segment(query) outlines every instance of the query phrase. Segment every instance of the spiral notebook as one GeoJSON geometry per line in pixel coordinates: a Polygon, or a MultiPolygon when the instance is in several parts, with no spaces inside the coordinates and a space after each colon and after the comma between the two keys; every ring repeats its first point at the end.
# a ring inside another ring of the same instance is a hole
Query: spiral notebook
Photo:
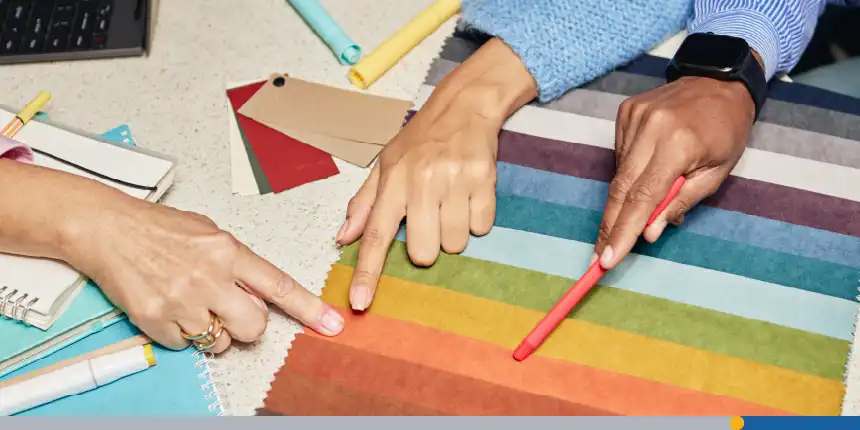
{"type": "MultiPolygon", "coordinates": [[[[15,139],[30,146],[36,153],[34,159],[38,165],[94,179],[120,190],[132,196],[150,201],[157,201],[172,183],[175,163],[165,156],[149,151],[110,144],[98,138],[92,137],[34,119],[19,132],[15,139]]],[[[49,259],[25,257],[0,253],[0,315],[21,321],[47,331],[79,293],[86,283],[86,278],[67,264],[49,259]]],[[[0,123],[7,123],[15,116],[10,110],[0,109],[0,123]]]]}

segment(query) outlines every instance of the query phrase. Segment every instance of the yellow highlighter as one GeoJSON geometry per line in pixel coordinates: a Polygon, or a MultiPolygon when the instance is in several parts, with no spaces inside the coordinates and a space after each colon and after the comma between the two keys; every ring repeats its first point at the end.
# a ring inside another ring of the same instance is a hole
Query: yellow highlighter
{"type": "Polygon", "coordinates": [[[350,82],[362,89],[366,89],[398,62],[405,55],[440,26],[459,11],[461,6],[461,0],[438,0],[400,30],[350,69],[348,75],[350,82]]]}
{"type": "Polygon", "coordinates": [[[30,121],[34,115],[51,100],[51,94],[47,91],[40,91],[34,99],[28,104],[0,131],[0,135],[11,138],[29,121],[30,121]]]}

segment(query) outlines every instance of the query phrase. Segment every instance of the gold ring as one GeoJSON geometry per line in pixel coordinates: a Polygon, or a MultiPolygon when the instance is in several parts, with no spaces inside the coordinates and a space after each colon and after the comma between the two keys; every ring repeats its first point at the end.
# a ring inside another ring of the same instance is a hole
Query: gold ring
{"type": "Polygon", "coordinates": [[[211,348],[216,344],[218,339],[221,335],[223,331],[223,324],[219,317],[215,317],[214,326],[214,333],[211,331],[206,334],[203,338],[192,341],[192,345],[199,350],[207,350],[211,348]]]}
{"type": "Polygon", "coordinates": [[[181,336],[185,339],[191,341],[198,341],[203,339],[211,335],[216,329],[216,325],[220,325],[220,322],[216,316],[210,312],[209,328],[205,332],[195,335],[188,334],[184,329],[180,328],[181,332],[181,336]]]}

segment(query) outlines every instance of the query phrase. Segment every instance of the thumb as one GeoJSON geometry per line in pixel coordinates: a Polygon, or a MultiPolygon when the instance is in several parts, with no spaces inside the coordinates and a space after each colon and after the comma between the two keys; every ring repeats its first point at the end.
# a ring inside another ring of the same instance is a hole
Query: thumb
{"type": "Polygon", "coordinates": [[[685,214],[701,201],[714,193],[729,174],[714,169],[688,179],[684,184],[679,193],[657,217],[652,224],[645,229],[643,236],[647,242],[653,243],[658,240],[669,223],[679,225],[683,222],[685,214]]]}
{"type": "Polygon", "coordinates": [[[369,176],[353,198],[348,203],[346,219],[336,235],[336,245],[341,246],[347,245],[358,239],[362,233],[369,217],[370,212],[375,202],[380,178],[380,164],[377,160],[369,176]]]}

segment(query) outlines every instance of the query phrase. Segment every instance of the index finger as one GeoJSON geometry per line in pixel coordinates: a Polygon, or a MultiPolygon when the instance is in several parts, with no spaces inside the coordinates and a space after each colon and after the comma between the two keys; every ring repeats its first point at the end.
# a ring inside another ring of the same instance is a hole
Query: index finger
{"type": "Polygon", "coordinates": [[[234,273],[238,281],[254,293],[277,306],[289,315],[295,318],[308,327],[322,334],[332,336],[341,332],[344,324],[344,319],[336,310],[302,286],[290,276],[242,244],[239,256],[234,269],[234,273]]]}
{"type": "Polygon", "coordinates": [[[680,153],[672,151],[670,155],[656,154],[632,187],[619,213],[600,260],[600,264],[606,269],[611,269],[630,252],[646,226],[655,218],[655,214],[663,210],[670,200],[670,193],[674,188],[676,194],[682,184],[683,179],[678,179],[684,174],[687,167],[686,161],[680,153]]]}
{"type": "Polygon", "coordinates": [[[395,201],[383,194],[371,211],[368,221],[361,238],[356,266],[350,288],[350,301],[352,309],[363,312],[371,303],[379,281],[390,246],[399,228],[400,222],[405,215],[405,204],[395,201]]]}

